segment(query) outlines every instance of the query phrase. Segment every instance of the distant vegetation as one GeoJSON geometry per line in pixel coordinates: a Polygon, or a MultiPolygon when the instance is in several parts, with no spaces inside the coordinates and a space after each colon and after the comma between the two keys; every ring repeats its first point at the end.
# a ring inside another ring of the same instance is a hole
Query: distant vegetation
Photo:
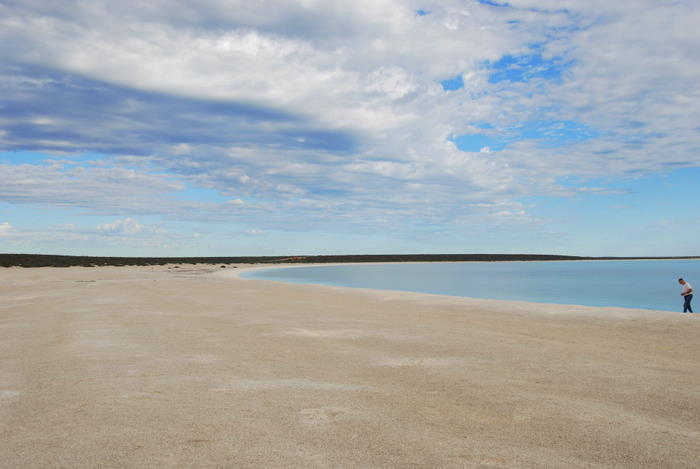
{"type": "Polygon", "coordinates": [[[59,267],[82,266],[86,267],[107,266],[186,264],[260,264],[283,263],[296,264],[319,263],[355,263],[378,262],[430,262],[459,261],[463,262],[474,261],[542,261],[565,260],[617,260],[650,259],[700,259],[700,256],[672,257],[588,257],[528,254],[403,254],[381,255],[334,255],[312,256],[265,256],[243,257],[102,257],[23,254],[0,254],[0,266],[5,267],[19,266],[24,267],[59,267]]]}

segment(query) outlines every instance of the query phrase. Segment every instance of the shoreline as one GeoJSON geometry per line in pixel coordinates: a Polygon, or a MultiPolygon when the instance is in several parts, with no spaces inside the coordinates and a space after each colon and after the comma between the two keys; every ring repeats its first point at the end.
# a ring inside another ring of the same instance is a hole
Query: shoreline
{"type": "MultiPolygon", "coordinates": [[[[676,310],[645,308],[611,305],[588,305],[576,303],[557,303],[515,299],[502,299],[457,295],[409,290],[402,290],[360,287],[344,285],[309,282],[298,282],[283,280],[256,278],[248,278],[241,276],[252,270],[274,270],[287,268],[328,267],[354,265],[362,266],[367,265],[390,265],[413,264],[423,264],[423,262],[383,262],[379,263],[345,263],[323,264],[294,265],[282,264],[265,266],[253,265],[244,268],[240,268],[232,274],[237,278],[245,280],[269,282],[291,285],[309,285],[327,288],[340,288],[354,290],[362,290],[382,292],[409,293],[471,299],[476,300],[484,300],[514,304],[525,303],[536,305],[542,305],[570,307],[603,308],[623,309],[634,311],[651,311],[659,313],[674,314],[680,312],[676,310]]],[[[513,261],[517,262],[570,262],[568,261],[513,261]]],[[[462,263],[456,262],[444,261],[439,263],[462,263]]]]}

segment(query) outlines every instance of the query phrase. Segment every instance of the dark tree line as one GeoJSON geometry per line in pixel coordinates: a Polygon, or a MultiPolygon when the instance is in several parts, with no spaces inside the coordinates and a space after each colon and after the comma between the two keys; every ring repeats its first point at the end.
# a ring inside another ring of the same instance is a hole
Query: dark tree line
{"type": "MultiPolygon", "coordinates": [[[[617,260],[640,259],[661,259],[662,257],[589,257],[530,254],[429,254],[345,255],[295,256],[190,257],[105,257],[26,254],[0,254],[0,266],[5,267],[19,266],[24,267],[59,267],[82,266],[86,267],[109,266],[184,264],[255,264],[278,263],[300,264],[315,263],[409,262],[480,261],[494,262],[499,261],[542,261],[565,260],[617,260]]],[[[698,259],[700,256],[688,256],[686,257],[663,257],[668,259],[698,259]]]]}

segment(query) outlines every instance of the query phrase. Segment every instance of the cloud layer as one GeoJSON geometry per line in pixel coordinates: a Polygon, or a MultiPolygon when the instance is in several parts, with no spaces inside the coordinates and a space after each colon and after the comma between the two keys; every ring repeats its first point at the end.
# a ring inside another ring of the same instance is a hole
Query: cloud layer
{"type": "Polygon", "coordinates": [[[4,96],[0,110],[0,151],[30,151],[68,158],[71,164],[6,161],[0,173],[0,199],[8,202],[80,207],[111,215],[162,214],[176,219],[237,220],[255,227],[250,230],[367,227],[459,227],[480,220],[485,223],[541,224],[543,219],[529,215],[524,198],[534,196],[568,197],[579,193],[606,193],[609,181],[700,165],[700,53],[697,48],[700,5],[690,1],[642,1],[638,2],[514,0],[504,4],[482,1],[281,1],[119,2],[73,0],[59,3],[30,0],[0,4],[0,88],[4,96]],[[219,198],[189,202],[182,195],[191,187],[212,191],[219,198]]]}

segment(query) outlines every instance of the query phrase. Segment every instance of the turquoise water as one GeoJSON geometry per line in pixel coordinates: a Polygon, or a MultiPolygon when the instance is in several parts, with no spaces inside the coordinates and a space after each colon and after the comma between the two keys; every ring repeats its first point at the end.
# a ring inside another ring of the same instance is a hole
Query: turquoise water
{"type": "MultiPolygon", "coordinates": [[[[658,260],[654,261],[560,261],[538,262],[487,262],[364,264],[258,269],[242,274],[246,278],[301,283],[418,292],[468,297],[564,304],[576,304],[594,306],[612,306],[673,311],[682,311],[682,298],[677,280],[680,276],[700,288],[700,260],[658,260]]],[[[700,301],[696,306],[700,313],[700,301]]]]}

